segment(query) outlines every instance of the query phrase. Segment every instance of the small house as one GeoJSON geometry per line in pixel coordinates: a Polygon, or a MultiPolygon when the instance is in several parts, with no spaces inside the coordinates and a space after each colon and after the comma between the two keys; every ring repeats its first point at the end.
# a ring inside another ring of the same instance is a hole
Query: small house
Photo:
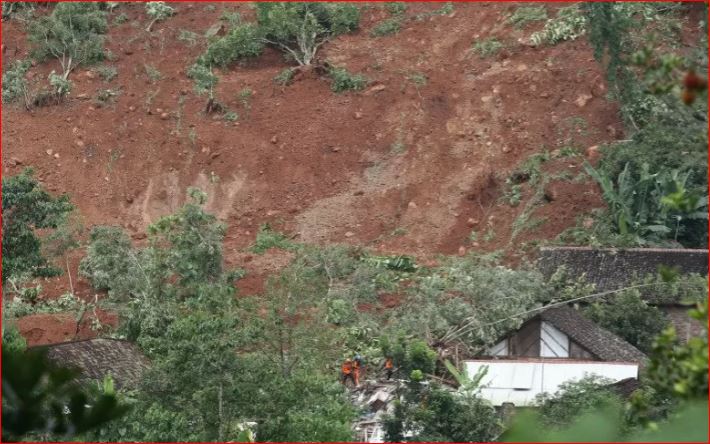
{"type": "Polygon", "coordinates": [[[520,328],[503,338],[478,358],[465,361],[466,372],[472,377],[483,367],[487,367],[487,372],[481,382],[482,396],[497,407],[509,403],[518,406],[531,405],[539,393],[555,393],[563,383],[580,379],[593,374],[615,382],[638,377],[639,370],[646,362],[646,356],[628,342],[584,317],[576,310],[567,306],[545,309],[525,322],[520,328]]]}
{"type": "Polygon", "coordinates": [[[93,381],[102,381],[107,374],[112,377],[116,388],[136,388],[140,381],[143,374],[148,368],[150,363],[148,359],[135,344],[124,340],[100,338],[72,342],[68,342],[32,347],[32,349],[41,349],[46,350],[48,359],[59,366],[73,368],[80,372],[77,380],[81,383],[87,383],[93,381]]]}

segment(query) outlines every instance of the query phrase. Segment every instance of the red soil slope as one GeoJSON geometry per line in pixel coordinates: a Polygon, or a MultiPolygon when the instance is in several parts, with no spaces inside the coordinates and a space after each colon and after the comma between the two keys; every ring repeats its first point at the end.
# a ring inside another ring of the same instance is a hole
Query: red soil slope
{"type": "MultiPolygon", "coordinates": [[[[179,3],[176,16],[155,25],[152,34],[144,31],[146,19],[142,6],[120,6],[130,21],[110,27],[108,47],[116,57],[117,78],[107,84],[87,68],[80,68],[71,77],[75,85],[71,98],[64,104],[27,111],[7,106],[2,114],[3,174],[16,174],[26,166],[33,166],[49,190],[69,193],[87,225],[121,224],[139,241],[149,223],[181,206],[188,186],[198,186],[209,193],[208,208],[229,224],[225,248],[229,266],[243,266],[253,275],[242,284],[244,293],[260,292],[261,278],[282,261],[278,253],[258,261],[242,251],[253,242],[259,225],[266,222],[304,242],[328,243],[341,242],[427,257],[436,253],[455,254],[463,248],[484,251],[505,249],[511,262],[516,260],[521,242],[532,239],[551,239],[575,222],[575,216],[602,205],[596,187],[589,183],[553,182],[547,202],[533,209],[532,218],[546,218],[543,223],[511,240],[513,223],[524,208],[499,203],[507,175],[533,153],[573,146],[581,150],[622,137],[615,104],[607,100],[603,74],[584,39],[549,47],[533,48],[521,43],[539,24],[520,31],[505,23],[504,13],[514,11],[515,4],[456,4],[453,14],[406,22],[400,34],[379,38],[369,37],[370,28],[389,15],[378,6],[365,9],[360,32],[339,37],[323,47],[319,58],[366,75],[372,82],[364,92],[338,95],[330,91],[329,80],[312,72],[300,75],[292,85],[281,88],[271,79],[287,66],[280,53],[269,50],[256,60],[221,71],[217,97],[241,117],[233,123],[203,115],[205,99],[194,94],[186,70],[204,48],[204,42],[191,47],[177,39],[181,29],[201,34],[218,21],[224,9],[237,10],[248,20],[254,15],[247,4],[218,4],[215,11],[205,11],[205,5],[179,3]],[[470,51],[472,42],[493,36],[506,45],[497,56],[485,59],[470,51]],[[92,100],[100,89],[121,90],[113,105],[100,107],[92,100]],[[248,87],[253,93],[246,110],[237,95],[248,87]],[[146,74],[146,63],[160,71],[162,78],[153,82],[146,74]],[[407,77],[425,75],[427,84],[417,85],[407,77]],[[481,239],[474,244],[467,238],[474,228],[481,239]]],[[[15,20],[3,24],[3,62],[28,55],[27,39],[15,20]]],[[[548,166],[553,173],[567,171],[574,177],[581,171],[582,157],[558,159],[548,166]]],[[[44,284],[52,296],[69,290],[66,276],[44,284]]],[[[32,68],[29,75],[44,80],[56,64],[50,61],[32,68]]],[[[440,8],[440,4],[412,4],[409,15],[440,8]]],[[[79,279],[78,294],[91,298],[92,289],[79,279]]],[[[71,260],[74,279],[81,253],[71,260]]],[[[32,329],[46,326],[35,318],[32,329]]]]}

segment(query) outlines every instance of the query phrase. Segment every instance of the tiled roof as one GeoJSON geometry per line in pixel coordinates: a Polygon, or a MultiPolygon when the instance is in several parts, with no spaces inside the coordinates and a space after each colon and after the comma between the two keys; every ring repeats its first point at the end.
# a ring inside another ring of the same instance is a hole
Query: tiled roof
{"type": "MultiPolygon", "coordinates": [[[[704,276],[708,276],[708,251],[695,249],[667,249],[645,248],[619,249],[596,249],[589,247],[542,247],[539,251],[537,265],[538,269],[547,277],[551,276],[560,266],[565,266],[570,276],[575,277],[584,275],[589,282],[595,284],[596,290],[600,292],[622,288],[629,285],[634,279],[641,279],[650,274],[657,274],[659,266],[678,267],[682,274],[696,273],[704,276]]],[[[648,302],[663,303],[662,299],[655,301],[656,296],[650,293],[646,293],[648,302]]]]}
{"type": "Polygon", "coordinates": [[[580,345],[603,361],[632,362],[642,364],[646,361],[646,355],[629,343],[613,333],[601,327],[583,316],[574,308],[567,306],[549,308],[539,314],[541,319],[550,323],[580,345]]]}
{"type": "Polygon", "coordinates": [[[110,374],[117,388],[133,388],[137,386],[143,373],[149,367],[149,361],[136,345],[128,341],[109,339],[92,339],[81,341],[61,343],[35,347],[39,349],[46,349],[48,358],[57,364],[62,366],[76,368],[81,372],[78,380],[82,382],[94,380],[103,380],[106,374],[110,374]]]}

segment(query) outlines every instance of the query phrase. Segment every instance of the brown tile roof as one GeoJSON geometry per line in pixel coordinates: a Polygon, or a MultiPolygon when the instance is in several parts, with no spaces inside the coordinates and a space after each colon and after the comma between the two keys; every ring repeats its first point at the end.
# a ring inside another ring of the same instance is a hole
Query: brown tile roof
{"type": "Polygon", "coordinates": [[[574,308],[567,306],[560,306],[547,309],[539,314],[541,319],[550,323],[601,360],[605,361],[628,362],[638,363],[643,365],[647,359],[645,354],[623,339],[586,318],[574,308]]]}
{"type": "MultiPolygon", "coordinates": [[[[596,249],[589,247],[542,247],[538,252],[537,268],[547,277],[551,276],[559,267],[564,265],[572,277],[577,277],[584,274],[588,281],[596,285],[596,290],[600,292],[622,288],[629,285],[634,279],[643,278],[650,274],[657,274],[659,265],[671,267],[679,267],[682,274],[696,273],[704,276],[708,276],[708,251],[695,249],[669,249],[647,248],[615,249],[611,248],[601,249],[596,249]]],[[[644,296],[652,303],[663,303],[668,301],[656,300],[659,296],[647,292],[644,296]]]]}
{"type": "Polygon", "coordinates": [[[37,349],[46,349],[48,358],[61,366],[76,368],[81,372],[78,381],[85,382],[104,379],[105,375],[110,374],[117,388],[135,388],[138,384],[143,373],[149,366],[149,360],[136,345],[127,341],[101,338],[81,341],[61,343],[35,347],[37,349]]]}

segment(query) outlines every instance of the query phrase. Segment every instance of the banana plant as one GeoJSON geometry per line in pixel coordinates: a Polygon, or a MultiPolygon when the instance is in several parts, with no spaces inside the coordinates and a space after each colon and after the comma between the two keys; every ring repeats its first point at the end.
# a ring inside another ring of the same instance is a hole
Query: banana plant
{"type": "Polygon", "coordinates": [[[480,389],[482,380],[488,372],[488,366],[484,366],[480,367],[476,374],[471,377],[465,372],[459,371],[454,364],[453,364],[448,360],[444,360],[444,364],[449,372],[454,378],[459,385],[458,391],[464,398],[471,398],[476,396],[480,389]]]}

